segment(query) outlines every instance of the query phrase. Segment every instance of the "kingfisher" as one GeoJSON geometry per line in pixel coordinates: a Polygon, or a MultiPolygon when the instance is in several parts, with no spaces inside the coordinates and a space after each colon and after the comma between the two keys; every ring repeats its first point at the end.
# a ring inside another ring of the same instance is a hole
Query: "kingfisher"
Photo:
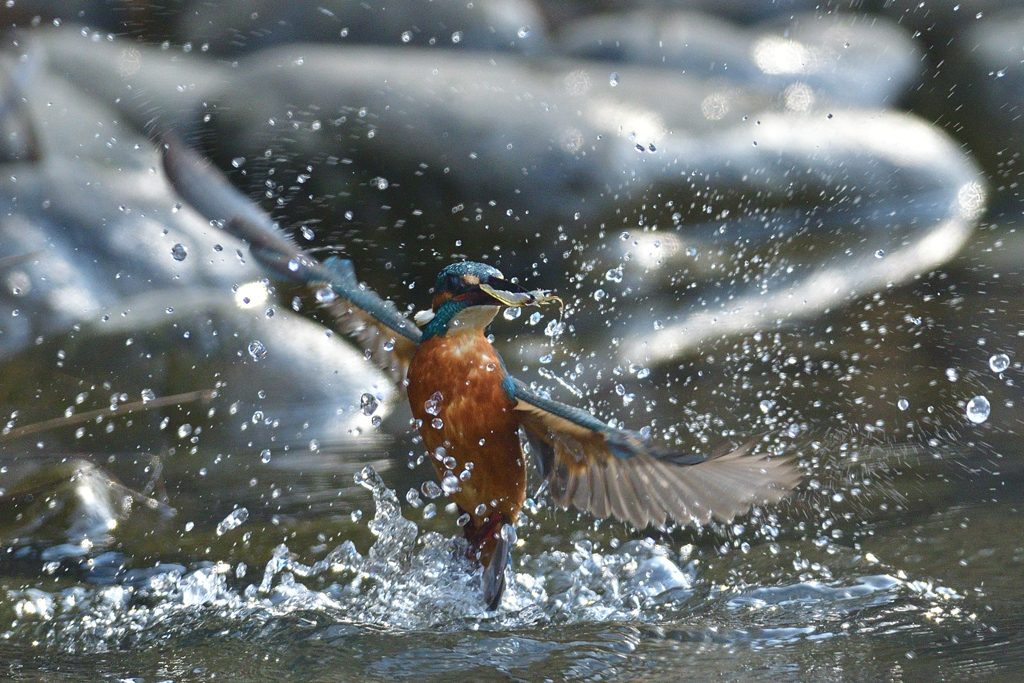
{"type": "Polygon", "coordinates": [[[642,433],[608,425],[588,411],[554,400],[511,375],[487,336],[487,328],[501,309],[562,303],[544,290],[528,290],[490,265],[465,260],[445,267],[435,281],[431,306],[409,319],[392,303],[358,282],[352,262],[334,257],[321,262],[298,247],[203,158],[175,140],[164,139],[164,168],[179,194],[197,210],[249,244],[254,259],[279,278],[314,289],[316,299],[329,310],[339,330],[353,337],[394,381],[405,388],[416,426],[443,490],[457,506],[469,556],[481,562],[483,599],[488,610],[498,609],[505,587],[511,549],[517,543],[515,528],[527,495],[528,463],[532,459],[558,508],[573,506],[600,518],[614,517],[639,529],[665,526],[669,519],[680,525],[727,522],[757,506],[779,502],[800,482],[800,473],[790,458],[772,458],[754,448],[757,440],[707,456],[681,452],[656,443],[642,433]]]}

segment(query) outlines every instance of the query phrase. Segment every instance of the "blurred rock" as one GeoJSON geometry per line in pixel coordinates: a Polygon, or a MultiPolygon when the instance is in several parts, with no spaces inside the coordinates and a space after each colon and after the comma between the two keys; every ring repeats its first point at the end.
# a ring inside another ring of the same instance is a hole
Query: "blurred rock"
{"type": "Polygon", "coordinates": [[[379,225],[396,228],[393,239],[410,230],[428,230],[415,211],[449,222],[470,221],[461,235],[493,243],[499,239],[482,234],[483,225],[520,232],[553,221],[570,219],[574,210],[597,214],[610,200],[604,189],[621,184],[620,174],[634,163],[630,145],[619,141],[599,142],[599,131],[580,112],[591,77],[580,69],[533,70],[517,59],[423,51],[412,59],[409,51],[383,48],[344,49],[304,46],[263,52],[244,62],[230,86],[211,104],[212,112],[204,137],[223,168],[229,159],[244,159],[248,185],[263,188],[271,206],[287,206],[289,210],[315,202],[342,226],[353,218],[343,213],[353,210],[358,223],[373,230],[379,225]]]}
{"type": "Polygon", "coordinates": [[[921,69],[919,51],[904,30],[885,21],[844,14],[800,14],[783,23],[745,29],[709,15],[678,12],[664,14],[648,10],[603,15],[587,18],[566,28],[559,37],[560,51],[573,57],[665,68],[697,78],[709,79],[782,98],[789,109],[800,111],[808,109],[816,100],[833,106],[878,107],[894,104],[917,78],[921,69]]]}
{"type": "Polygon", "coordinates": [[[463,0],[379,0],[373,4],[338,0],[241,0],[169,0],[159,3],[114,3],[103,0],[21,0],[0,8],[0,22],[3,26],[26,28],[49,24],[80,24],[99,34],[119,35],[154,45],[165,41],[222,57],[235,56],[274,46],[292,43],[328,43],[433,46],[443,49],[462,49],[528,53],[544,50],[546,43],[545,21],[531,0],[486,0],[474,3],[463,0]]]}
{"type": "MultiPolygon", "coordinates": [[[[772,0],[768,2],[749,2],[742,0],[543,0],[538,4],[552,27],[559,27],[579,18],[612,12],[646,11],[656,14],[677,11],[698,12],[723,18],[739,24],[751,24],[776,18],[786,18],[795,13],[824,10],[823,3],[812,0],[772,0]]],[[[838,9],[845,9],[847,4],[838,9]]]]}
{"type": "MultiPolygon", "coordinates": [[[[497,245],[496,258],[511,272],[522,273],[526,261],[544,286],[561,276],[559,266],[578,252],[586,257],[568,272],[579,281],[592,280],[609,299],[579,302],[576,331],[632,339],[624,358],[656,362],[694,351],[702,339],[784,324],[789,319],[810,317],[861,295],[900,282],[949,259],[964,242],[986,202],[971,163],[940,134],[910,117],[835,107],[809,93],[798,103],[791,84],[779,92],[649,67],[621,66],[612,80],[590,62],[558,60],[529,65],[513,58],[423,51],[414,61],[405,50],[303,46],[262,52],[240,63],[230,82],[195,109],[196,122],[181,125],[195,131],[233,178],[294,224],[310,219],[303,233],[317,242],[343,248],[356,260],[357,270],[386,295],[423,304],[386,274],[388,269],[428,282],[441,263],[419,261],[415,251],[391,248],[441,228],[462,253],[487,254],[497,245]],[[647,312],[604,326],[624,301],[642,304],[647,312]],[[546,257],[550,243],[577,239],[575,250],[558,247],[562,260],[546,257]]],[[[55,50],[64,68],[88,81],[116,83],[104,61],[69,56],[92,48],[82,44],[55,50]]],[[[133,121],[141,121],[140,100],[114,97],[123,84],[105,90],[133,121]]],[[[203,61],[181,57],[170,69],[187,75],[203,61]]]]}
{"type": "MultiPolygon", "coordinates": [[[[242,257],[244,247],[180,202],[162,173],[156,148],[119,115],[51,71],[42,45],[28,41],[27,48],[4,60],[8,82],[19,94],[4,111],[13,121],[7,130],[32,130],[32,153],[8,154],[0,182],[0,273],[0,355],[5,379],[0,391],[5,404],[22,408],[17,424],[60,416],[81,392],[115,392],[138,398],[144,388],[159,396],[220,385],[220,417],[204,438],[223,445],[250,443],[253,435],[238,432],[257,410],[264,409],[288,440],[348,441],[369,422],[357,409],[362,392],[377,393],[385,415],[395,391],[389,382],[340,339],[326,337],[321,327],[285,311],[276,312],[260,273],[242,257]],[[229,418],[228,406],[235,404],[246,413],[229,418]]],[[[68,429],[44,440],[71,450],[84,437],[95,451],[113,447],[119,437],[97,427],[77,436],[68,429]]],[[[131,450],[154,436],[143,433],[118,447],[131,450]]],[[[13,443],[4,447],[9,454],[19,449],[13,443]]]]}
{"type": "Polygon", "coordinates": [[[827,116],[770,115],[699,142],[672,138],[663,148],[661,172],[668,176],[691,174],[717,180],[707,185],[703,209],[710,219],[702,225],[681,225],[667,235],[653,231],[659,222],[672,223],[667,202],[649,208],[650,231],[639,228],[620,243],[621,262],[609,290],[629,306],[634,292],[651,294],[653,315],[637,314],[620,351],[620,360],[663,362],[696,349],[702,340],[748,331],[778,328],[791,319],[812,317],[865,295],[906,281],[952,258],[968,238],[987,205],[984,185],[978,171],[953,141],[922,121],[902,114],[852,110],[827,116]],[[670,301],[657,302],[673,284],[692,280],[691,270],[707,274],[706,286],[692,285],[683,307],[666,316],[670,301]],[[752,195],[760,199],[753,215],[743,207],[752,195]]]}
{"type": "Polygon", "coordinates": [[[232,76],[231,69],[217,62],[198,59],[180,47],[157,47],[114,38],[85,28],[69,26],[59,30],[43,30],[21,34],[23,48],[41,64],[45,63],[48,72],[71,83],[109,111],[116,110],[122,121],[141,133],[152,134],[174,130],[180,137],[194,136],[208,100],[228,85],[232,76]]]}
{"type": "Polygon", "coordinates": [[[93,547],[109,544],[114,529],[131,514],[133,507],[142,506],[151,510],[150,517],[171,516],[173,511],[157,501],[127,489],[100,468],[84,460],[71,460],[60,463],[43,462],[23,476],[0,496],[0,540],[4,545],[25,546],[31,543],[50,547],[44,559],[52,560],[89,554],[93,547]]]}
{"type": "Polygon", "coordinates": [[[544,49],[546,40],[544,20],[529,0],[487,0],[475,3],[462,0],[385,0],[372,5],[344,0],[248,0],[244,2],[192,2],[190,9],[179,16],[178,41],[207,46],[213,55],[234,56],[289,43],[335,43],[384,45],[435,46],[442,48],[531,53],[544,49]]]}
{"type": "Polygon", "coordinates": [[[7,163],[23,161],[36,161],[41,153],[31,119],[31,114],[23,96],[24,83],[20,83],[16,80],[19,76],[23,79],[30,77],[31,69],[24,68],[18,69],[8,62],[0,61],[0,163],[7,163]]]}

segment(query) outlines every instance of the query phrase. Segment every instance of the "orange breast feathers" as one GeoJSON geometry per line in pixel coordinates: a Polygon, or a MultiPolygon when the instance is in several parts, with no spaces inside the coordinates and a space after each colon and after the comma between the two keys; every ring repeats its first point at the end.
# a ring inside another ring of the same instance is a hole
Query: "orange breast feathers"
{"type": "Polygon", "coordinates": [[[502,512],[509,521],[515,521],[525,498],[527,478],[525,459],[521,450],[513,399],[508,396],[502,386],[505,373],[500,358],[481,332],[430,337],[419,346],[408,370],[408,394],[413,414],[420,422],[419,430],[443,488],[453,489],[452,476],[457,482],[458,490],[451,494],[452,499],[479,525],[496,510],[502,512]]]}

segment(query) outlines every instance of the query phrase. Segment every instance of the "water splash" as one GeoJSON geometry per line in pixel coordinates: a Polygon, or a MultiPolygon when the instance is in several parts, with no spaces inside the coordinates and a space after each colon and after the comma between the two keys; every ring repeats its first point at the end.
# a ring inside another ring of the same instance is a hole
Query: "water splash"
{"type": "Polygon", "coordinates": [[[69,652],[132,648],[208,627],[208,619],[226,620],[245,631],[298,614],[315,614],[318,621],[387,631],[505,631],[562,624],[613,623],[667,624],[698,609],[707,613],[717,639],[734,630],[742,640],[751,638],[745,627],[750,620],[767,620],[796,637],[808,637],[866,607],[895,606],[912,599],[923,603],[929,614],[958,614],[961,597],[947,588],[888,574],[861,577],[852,581],[822,581],[804,578],[791,585],[707,585],[699,559],[690,560],[691,547],[678,552],[649,538],[631,541],[602,553],[587,540],[578,540],[569,551],[554,550],[528,555],[518,547],[506,594],[499,612],[485,612],[480,589],[480,567],[465,558],[465,541],[422,530],[403,515],[399,498],[370,466],[355,475],[355,481],[372,493],[376,513],[367,526],[377,538],[365,555],[347,540],[314,564],[305,564],[284,544],[277,546],[257,583],[245,584],[246,570],[222,562],[208,563],[188,571],[177,565],[130,571],[120,583],[96,588],[78,585],[51,593],[34,588],[7,592],[15,616],[3,638],[34,641],[69,652]]]}

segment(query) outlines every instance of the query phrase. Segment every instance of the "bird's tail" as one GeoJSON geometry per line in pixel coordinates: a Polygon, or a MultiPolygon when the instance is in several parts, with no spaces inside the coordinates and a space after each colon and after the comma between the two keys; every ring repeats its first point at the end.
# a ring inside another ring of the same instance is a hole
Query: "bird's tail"
{"type": "Polygon", "coordinates": [[[510,562],[510,554],[511,548],[515,541],[515,530],[511,524],[504,524],[494,536],[494,545],[489,559],[486,563],[481,582],[486,606],[489,611],[494,611],[499,607],[506,585],[505,571],[510,562]]]}

